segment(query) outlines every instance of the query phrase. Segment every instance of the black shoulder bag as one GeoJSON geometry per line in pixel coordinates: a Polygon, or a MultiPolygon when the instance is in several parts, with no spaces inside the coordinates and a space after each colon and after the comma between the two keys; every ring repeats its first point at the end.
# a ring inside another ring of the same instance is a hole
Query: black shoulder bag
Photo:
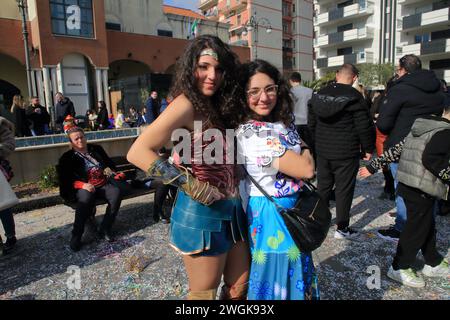
{"type": "Polygon", "coordinates": [[[326,237],[331,223],[331,213],[327,205],[320,197],[315,186],[308,182],[303,182],[304,186],[300,192],[298,199],[294,207],[287,209],[277,204],[273,198],[246,172],[249,178],[267,199],[273,203],[277,208],[284,221],[289,232],[299,250],[303,252],[310,252],[318,248],[322,244],[326,237]]]}

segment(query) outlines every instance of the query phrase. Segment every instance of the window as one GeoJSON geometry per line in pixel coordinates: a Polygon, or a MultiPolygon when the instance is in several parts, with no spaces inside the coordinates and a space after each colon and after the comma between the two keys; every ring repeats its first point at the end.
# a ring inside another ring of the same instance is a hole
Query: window
{"type": "Polygon", "coordinates": [[[292,22],[292,28],[293,32],[296,32],[296,23],[294,22],[292,22]]]}
{"type": "Polygon", "coordinates": [[[337,32],[342,32],[353,29],[353,24],[351,23],[343,25],[337,27],[337,32]]]}
{"type": "Polygon", "coordinates": [[[345,47],[347,48],[342,48],[337,50],[337,54],[338,56],[352,54],[353,50],[352,51],[352,47],[345,47]]]}
{"type": "Polygon", "coordinates": [[[428,34],[422,34],[420,35],[415,35],[415,41],[416,45],[418,43],[422,43],[430,41],[430,35],[428,34]]]}
{"type": "Polygon", "coordinates": [[[292,4],[292,10],[294,14],[296,10],[295,8],[295,4],[292,4]]]}
{"type": "Polygon", "coordinates": [[[289,7],[290,6],[286,3],[283,3],[282,8],[283,17],[284,16],[290,16],[289,7]]]}
{"type": "Polygon", "coordinates": [[[283,23],[283,32],[288,33],[289,29],[288,31],[288,25],[285,23],[283,23]]]}
{"type": "Polygon", "coordinates": [[[93,19],[92,0],[50,0],[51,20],[53,34],[83,37],[90,38],[94,38],[93,19]]]}
{"type": "Polygon", "coordinates": [[[445,29],[447,30],[443,30],[431,32],[431,40],[446,39],[450,38],[450,29],[445,29]]]}
{"type": "Polygon", "coordinates": [[[445,59],[441,60],[434,60],[430,61],[430,69],[434,70],[437,69],[450,69],[450,59],[445,59]]]}
{"type": "Polygon", "coordinates": [[[433,9],[433,11],[450,7],[450,0],[440,0],[442,1],[438,1],[434,3],[433,4],[432,11],[433,9]]]}
{"type": "Polygon", "coordinates": [[[292,57],[292,64],[295,68],[296,64],[296,58],[294,57],[292,57]]]}
{"type": "Polygon", "coordinates": [[[292,47],[295,51],[296,47],[296,41],[294,40],[292,40],[292,47]]]}
{"type": "Polygon", "coordinates": [[[173,37],[173,32],[171,31],[166,30],[162,30],[158,29],[157,31],[157,35],[160,36],[169,37],[173,37]]]}
{"type": "Polygon", "coordinates": [[[353,4],[353,0],[347,0],[349,1],[342,2],[338,4],[337,5],[338,8],[340,8],[348,6],[353,4]]]}
{"type": "Polygon", "coordinates": [[[118,23],[106,22],[106,29],[110,30],[121,31],[121,24],[118,23]]]}

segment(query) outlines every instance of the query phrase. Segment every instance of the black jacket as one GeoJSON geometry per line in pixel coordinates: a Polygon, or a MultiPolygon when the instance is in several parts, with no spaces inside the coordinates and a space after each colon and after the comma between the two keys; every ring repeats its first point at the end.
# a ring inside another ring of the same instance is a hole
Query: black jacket
{"type": "Polygon", "coordinates": [[[429,115],[441,115],[443,110],[443,105],[444,95],[440,90],[441,86],[433,71],[425,70],[420,70],[413,73],[405,75],[395,82],[388,92],[380,107],[379,114],[376,125],[381,132],[388,135],[388,139],[385,142],[384,146],[385,150],[393,146],[403,140],[410,131],[413,124],[417,118],[429,115]]]}
{"type": "Polygon", "coordinates": [[[22,108],[18,107],[16,107],[13,112],[14,121],[16,128],[16,136],[20,137],[24,137],[31,136],[30,126],[31,124],[26,115],[26,110],[22,108]]]}
{"type": "Polygon", "coordinates": [[[363,96],[355,89],[349,85],[334,83],[321,90],[311,98],[308,117],[308,125],[311,131],[315,141],[315,150],[318,156],[329,160],[346,159],[361,156],[361,153],[371,153],[375,148],[375,129],[373,123],[369,114],[369,110],[363,96]]]}
{"type": "Polygon", "coordinates": [[[31,122],[32,126],[32,128],[38,136],[39,135],[43,135],[46,133],[45,130],[45,125],[49,126],[50,120],[50,116],[46,108],[40,105],[35,106],[31,105],[27,108],[26,113],[26,115],[27,119],[31,122]],[[39,113],[35,112],[36,108],[40,110],[39,113]]]}
{"type": "MultiPolygon", "coordinates": [[[[88,182],[87,169],[86,171],[84,160],[76,154],[73,150],[69,150],[62,155],[60,159],[57,167],[60,191],[60,195],[65,201],[72,202],[76,200],[76,190],[73,186],[74,182],[77,181],[88,182]]],[[[100,145],[88,144],[88,151],[94,159],[95,158],[104,169],[108,167],[115,171],[117,170],[113,162],[100,145]]]]}
{"type": "Polygon", "coordinates": [[[70,99],[66,97],[62,101],[57,103],[56,106],[56,124],[58,124],[62,125],[64,121],[64,120],[69,114],[73,117],[75,117],[75,109],[73,103],[70,99]]]}
{"type": "Polygon", "coordinates": [[[108,112],[106,108],[101,108],[99,111],[97,119],[97,123],[99,127],[101,130],[105,130],[108,129],[109,125],[110,125],[108,117],[108,112]]]}
{"type": "MultiPolygon", "coordinates": [[[[450,185],[450,130],[443,130],[434,134],[433,136],[426,146],[422,156],[422,162],[425,168],[438,177],[445,183],[450,185]]],[[[450,123],[447,119],[440,118],[436,121],[442,121],[450,123]]]]}

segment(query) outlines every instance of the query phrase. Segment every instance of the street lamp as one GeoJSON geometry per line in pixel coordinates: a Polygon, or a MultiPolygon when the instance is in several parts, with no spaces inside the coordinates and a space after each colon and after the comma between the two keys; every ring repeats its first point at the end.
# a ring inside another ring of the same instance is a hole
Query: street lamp
{"type": "Polygon", "coordinates": [[[27,83],[28,85],[28,97],[31,98],[32,94],[31,70],[30,65],[30,57],[28,47],[28,34],[26,20],[27,3],[26,0],[16,0],[18,6],[22,17],[22,29],[24,44],[25,55],[26,65],[27,83]]]}
{"type": "Polygon", "coordinates": [[[257,59],[257,53],[258,35],[258,31],[259,27],[265,28],[266,29],[266,33],[270,34],[272,31],[272,27],[270,21],[266,18],[263,17],[259,18],[256,17],[256,11],[255,14],[251,16],[249,20],[243,25],[244,29],[242,33],[245,36],[250,32],[254,31],[254,52],[255,52],[253,60],[257,59]]]}

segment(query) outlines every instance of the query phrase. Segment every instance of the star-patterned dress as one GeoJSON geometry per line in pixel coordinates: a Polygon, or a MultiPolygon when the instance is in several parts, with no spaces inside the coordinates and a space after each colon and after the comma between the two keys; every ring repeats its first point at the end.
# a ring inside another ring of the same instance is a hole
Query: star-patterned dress
{"type": "MultiPolygon", "coordinates": [[[[240,186],[241,197],[246,206],[249,228],[249,240],[252,257],[249,282],[248,300],[315,300],[319,298],[318,282],[312,258],[310,253],[302,253],[296,246],[274,204],[265,197],[248,178],[240,186]]],[[[245,165],[247,171],[278,204],[286,208],[294,207],[302,185],[301,181],[286,176],[271,166],[274,159],[282,157],[288,149],[300,154],[300,139],[293,124],[287,128],[280,122],[275,123],[261,122],[252,120],[239,127],[237,136],[238,142],[238,160],[245,165]]]]}

